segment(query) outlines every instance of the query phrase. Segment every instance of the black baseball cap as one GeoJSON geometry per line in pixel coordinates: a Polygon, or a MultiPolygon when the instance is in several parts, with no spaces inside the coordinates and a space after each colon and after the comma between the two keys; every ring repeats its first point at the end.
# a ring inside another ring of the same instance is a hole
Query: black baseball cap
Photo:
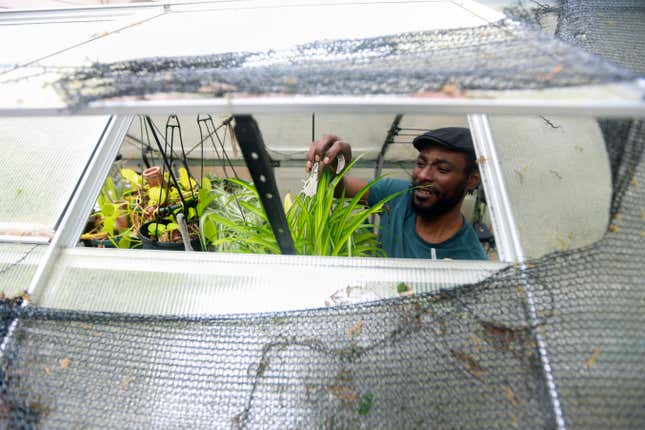
{"type": "Polygon", "coordinates": [[[415,148],[420,151],[426,146],[432,143],[437,143],[450,149],[465,153],[473,158],[476,158],[471,134],[469,129],[460,127],[447,127],[429,131],[416,137],[412,142],[415,148]]]}

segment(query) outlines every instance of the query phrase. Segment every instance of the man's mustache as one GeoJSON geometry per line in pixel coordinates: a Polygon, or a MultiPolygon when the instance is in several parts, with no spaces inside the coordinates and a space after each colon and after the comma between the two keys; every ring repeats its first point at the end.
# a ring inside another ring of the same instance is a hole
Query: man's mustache
{"type": "Polygon", "coordinates": [[[427,190],[428,191],[435,194],[441,194],[441,192],[438,187],[434,184],[430,182],[417,182],[411,184],[411,188],[412,190],[417,189],[427,190]]]}

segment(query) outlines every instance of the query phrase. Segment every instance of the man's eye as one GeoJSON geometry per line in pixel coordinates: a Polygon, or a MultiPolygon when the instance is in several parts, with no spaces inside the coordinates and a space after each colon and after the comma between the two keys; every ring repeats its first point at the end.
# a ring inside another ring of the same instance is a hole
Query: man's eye
{"type": "Polygon", "coordinates": [[[418,167],[422,167],[424,166],[424,162],[420,160],[417,160],[416,162],[416,166],[418,167]]]}
{"type": "Polygon", "coordinates": [[[439,172],[445,174],[450,172],[450,170],[449,169],[445,169],[442,168],[438,169],[439,172]]]}

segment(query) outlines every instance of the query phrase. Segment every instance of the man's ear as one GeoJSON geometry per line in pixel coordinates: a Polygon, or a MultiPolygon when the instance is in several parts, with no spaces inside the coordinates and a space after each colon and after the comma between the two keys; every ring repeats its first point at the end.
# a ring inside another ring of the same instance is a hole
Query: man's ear
{"type": "Polygon", "coordinates": [[[469,176],[467,181],[467,185],[466,189],[469,193],[474,191],[480,184],[481,180],[480,172],[477,170],[472,171],[469,176]]]}

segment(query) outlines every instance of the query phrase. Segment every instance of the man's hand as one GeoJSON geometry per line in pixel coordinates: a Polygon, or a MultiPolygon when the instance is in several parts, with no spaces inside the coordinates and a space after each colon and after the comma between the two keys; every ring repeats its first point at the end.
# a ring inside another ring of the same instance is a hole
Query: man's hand
{"type": "MultiPolygon", "coordinates": [[[[350,163],[352,159],[352,154],[350,145],[337,136],[333,135],[324,135],[321,139],[314,141],[307,155],[306,162],[306,171],[310,172],[315,162],[318,161],[322,164],[321,168],[331,168],[333,172],[336,172],[337,162],[337,157],[340,153],[344,156],[346,165],[350,163]]],[[[368,182],[365,180],[345,175],[335,190],[335,194],[338,198],[344,190],[346,197],[354,197],[368,182]]],[[[368,200],[369,191],[363,195],[362,202],[366,204],[368,200]]]]}
{"type": "Polygon", "coordinates": [[[340,137],[333,135],[324,135],[321,139],[314,141],[306,157],[306,171],[309,172],[316,161],[320,162],[323,168],[331,167],[334,172],[336,171],[337,155],[342,154],[345,159],[345,163],[350,163],[352,158],[351,148],[349,144],[343,141],[340,137]]]}

